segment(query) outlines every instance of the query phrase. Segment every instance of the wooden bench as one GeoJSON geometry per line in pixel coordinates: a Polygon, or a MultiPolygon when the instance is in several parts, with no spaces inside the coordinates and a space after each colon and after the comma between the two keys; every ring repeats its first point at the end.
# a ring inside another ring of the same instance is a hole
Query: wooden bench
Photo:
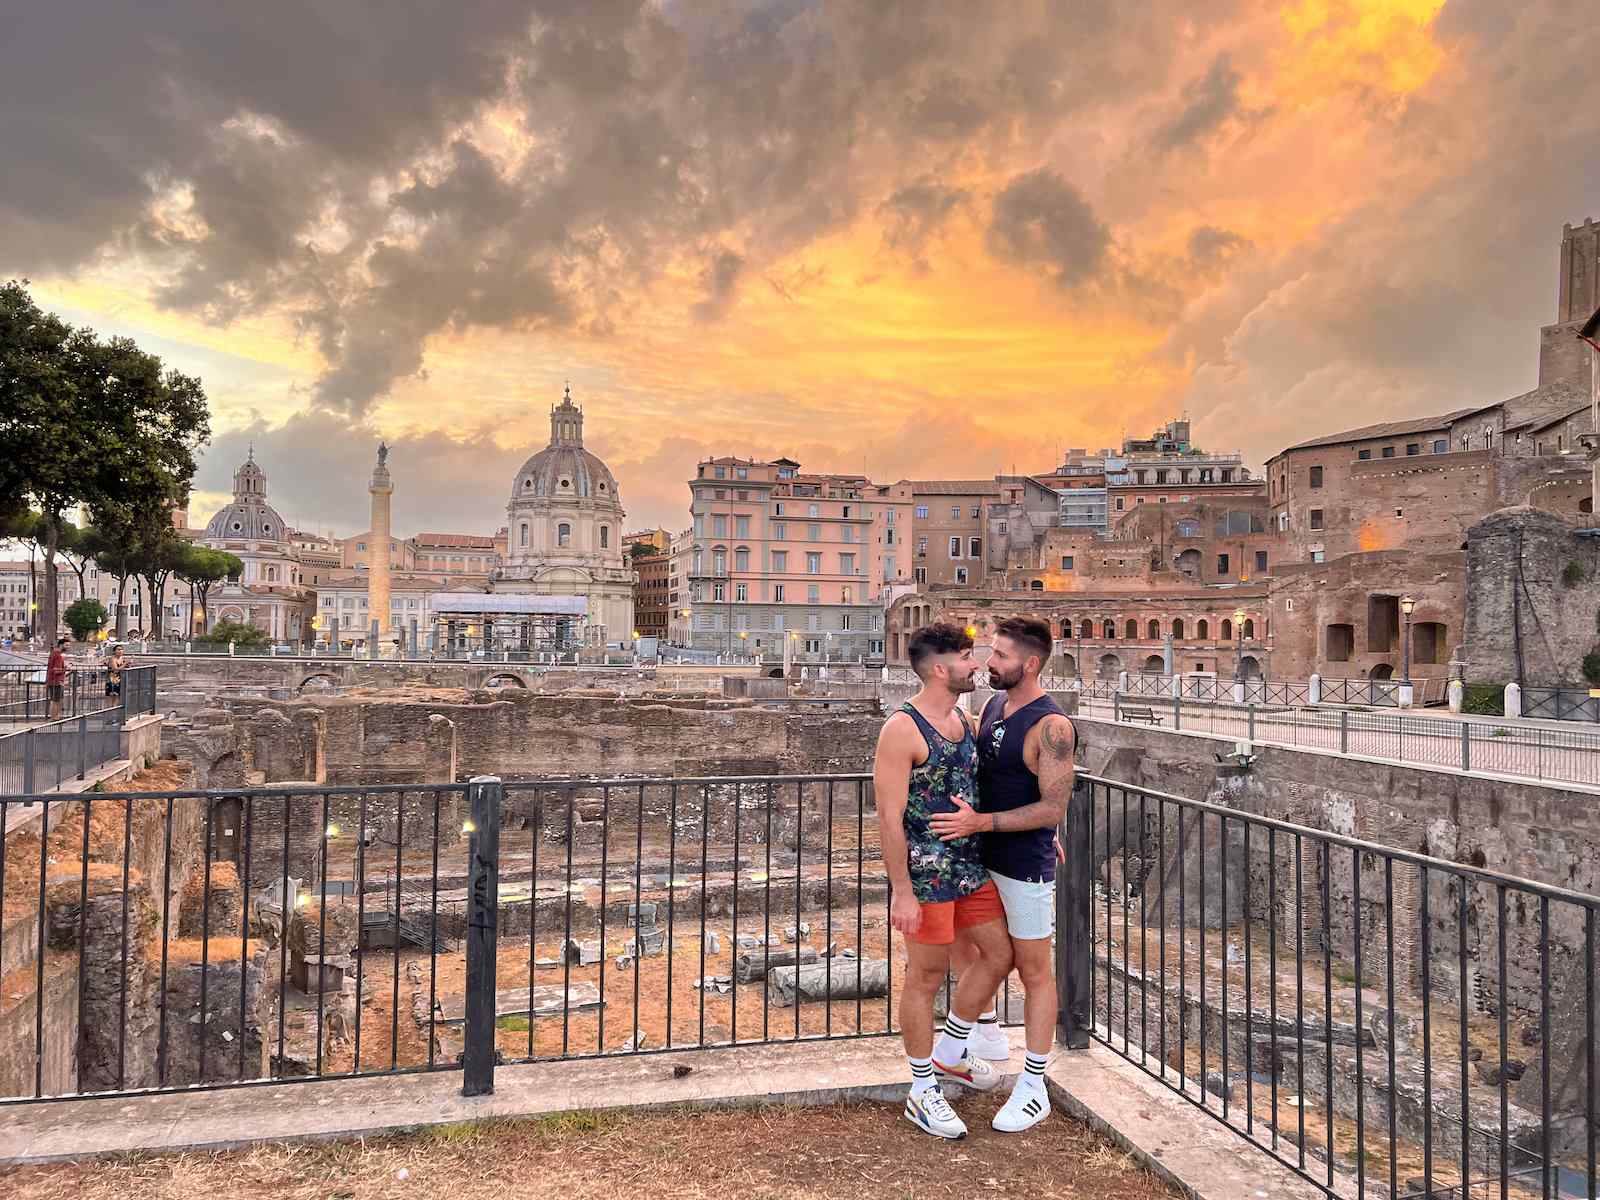
{"type": "Polygon", "coordinates": [[[1129,706],[1125,704],[1120,706],[1120,720],[1132,723],[1142,723],[1154,726],[1162,725],[1162,718],[1156,714],[1151,706],[1129,706]]]}

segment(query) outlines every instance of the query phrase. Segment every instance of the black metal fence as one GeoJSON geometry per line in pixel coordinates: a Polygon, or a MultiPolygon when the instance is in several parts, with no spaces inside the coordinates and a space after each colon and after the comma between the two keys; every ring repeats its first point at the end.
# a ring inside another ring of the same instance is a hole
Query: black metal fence
{"type": "Polygon", "coordinates": [[[1431,1197],[1590,1196],[1596,1195],[1597,1008],[1596,897],[1101,779],[1087,779],[1070,844],[1089,846],[1075,864],[1093,876],[1062,888],[1063,919],[1088,927],[1089,937],[1064,939],[1067,1006],[1062,1037],[1094,1037],[1330,1195],[1431,1197]]]}
{"type": "Polygon", "coordinates": [[[0,938],[0,966],[29,986],[0,1000],[0,1096],[31,1099],[468,1067],[467,1087],[483,1087],[493,1063],[872,1035],[894,1031],[895,947],[868,775],[791,777],[616,780],[86,795],[48,803],[49,837],[39,840],[41,803],[0,799],[0,888],[13,902],[0,938]]]}
{"type": "Polygon", "coordinates": [[[1587,690],[1546,687],[1524,686],[1521,690],[1521,716],[1526,717],[1600,724],[1600,698],[1587,690]]]}
{"type": "MultiPolygon", "coordinates": [[[[0,893],[8,902],[0,937],[0,1095],[13,1101],[461,1068],[467,1094],[491,1091],[496,1063],[893,1034],[897,955],[868,776],[852,775],[575,781],[88,795],[41,805],[0,797],[0,893]]],[[[1596,897],[1086,775],[1069,809],[1057,910],[1062,1043],[1073,1049],[1098,1041],[1331,1196],[1591,1196],[1596,1185],[1597,1034],[1596,897]]]]}
{"type": "Polygon", "coordinates": [[[58,706],[68,709],[67,715],[50,721],[47,701],[39,700],[37,721],[0,735],[0,793],[25,794],[48,792],[73,779],[83,780],[89,771],[120,758],[122,731],[129,717],[155,712],[157,672],[156,666],[124,669],[119,693],[107,693],[105,672],[78,671],[71,673],[58,706]]]}

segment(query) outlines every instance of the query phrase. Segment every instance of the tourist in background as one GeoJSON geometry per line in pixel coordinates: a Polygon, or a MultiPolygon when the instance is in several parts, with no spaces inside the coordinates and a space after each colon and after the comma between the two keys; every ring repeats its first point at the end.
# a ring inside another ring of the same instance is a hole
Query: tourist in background
{"type": "Polygon", "coordinates": [[[119,644],[113,648],[112,652],[105,665],[106,672],[105,693],[106,697],[120,699],[122,695],[123,673],[130,664],[124,653],[123,647],[119,644]]]}
{"type": "Polygon", "coordinates": [[[58,638],[48,657],[46,669],[46,687],[49,718],[53,720],[62,716],[67,669],[65,651],[68,640],[65,636],[58,638]]]}

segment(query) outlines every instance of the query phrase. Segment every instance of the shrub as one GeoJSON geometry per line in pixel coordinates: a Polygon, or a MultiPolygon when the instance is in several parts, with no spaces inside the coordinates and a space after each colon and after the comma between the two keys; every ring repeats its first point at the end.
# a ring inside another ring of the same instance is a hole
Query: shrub
{"type": "Polygon", "coordinates": [[[87,641],[89,636],[103,627],[107,617],[106,609],[98,599],[89,597],[77,600],[66,609],[63,619],[77,641],[87,641]]]}
{"type": "Polygon", "coordinates": [[[1562,581],[1568,588],[1573,587],[1582,582],[1585,577],[1584,569],[1575,559],[1567,564],[1562,573],[1562,581]]]}
{"type": "Polygon", "coordinates": [[[254,626],[228,619],[224,619],[217,622],[211,631],[194,639],[202,643],[224,645],[231,642],[241,649],[256,649],[265,648],[269,642],[268,634],[254,626]]]}
{"type": "Polygon", "coordinates": [[[1504,683],[1475,683],[1464,686],[1462,711],[1469,714],[1499,716],[1504,715],[1504,683]]]}
{"type": "Polygon", "coordinates": [[[1582,672],[1584,677],[1592,687],[1600,687],[1600,644],[1596,644],[1584,657],[1582,664],[1582,672]]]}

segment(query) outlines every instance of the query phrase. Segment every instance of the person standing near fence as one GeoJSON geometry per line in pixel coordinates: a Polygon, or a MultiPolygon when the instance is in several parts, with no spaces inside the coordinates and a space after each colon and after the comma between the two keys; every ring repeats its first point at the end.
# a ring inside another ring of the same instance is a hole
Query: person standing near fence
{"type": "Polygon", "coordinates": [[[930,821],[976,799],[977,745],[966,716],[956,710],[957,697],[972,690],[979,665],[972,655],[973,640],[961,627],[938,623],[915,631],[907,651],[922,688],[884,723],[878,740],[874,768],[874,786],[884,864],[891,886],[891,924],[904,936],[907,959],[899,1016],[912,1079],[904,1115],[926,1133],[953,1140],[966,1136],[966,1126],[950,1107],[939,1086],[944,1081],[974,1090],[997,1088],[1001,1076],[990,1063],[969,1053],[966,1044],[973,1023],[1011,967],[1011,951],[998,894],[985,869],[980,838],[942,839],[931,830],[930,821]],[[951,1001],[944,1032],[934,1044],[933,1001],[947,976],[953,942],[969,942],[976,952],[951,1001]]]}
{"type": "Polygon", "coordinates": [[[62,715],[67,669],[65,657],[65,648],[69,640],[64,636],[57,639],[47,659],[45,684],[49,719],[59,719],[62,715]]]}
{"type": "Polygon", "coordinates": [[[1044,1120],[1051,1110],[1043,1079],[1058,1017],[1053,946],[1056,831],[1064,817],[1074,788],[1076,735],[1072,721],[1039,684],[1039,673],[1050,660],[1052,640],[1048,625],[1035,618],[1016,617],[998,622],[988,663],[990,685],[998,692],[983,709],[978,734],[980,762],[977,806],[957,801],[953,811],[934,816],[929,824],[939,836],[951,841],[982,834],[985,866],[1002,899],[1017,970],[1023,984],[1026,1037],[1025,1069],[991,1125],[1000,1132],[1021,1132],[1044,1120]]]}
{"type": "Polygon", "coordinates": [[[112,653],[106,662],[106,671],[105,694],[108,698],[120,699],[123,691],[123,673],[130,664],[124,653],[123,647],[119,644],[113,648],[112,653]]]}

